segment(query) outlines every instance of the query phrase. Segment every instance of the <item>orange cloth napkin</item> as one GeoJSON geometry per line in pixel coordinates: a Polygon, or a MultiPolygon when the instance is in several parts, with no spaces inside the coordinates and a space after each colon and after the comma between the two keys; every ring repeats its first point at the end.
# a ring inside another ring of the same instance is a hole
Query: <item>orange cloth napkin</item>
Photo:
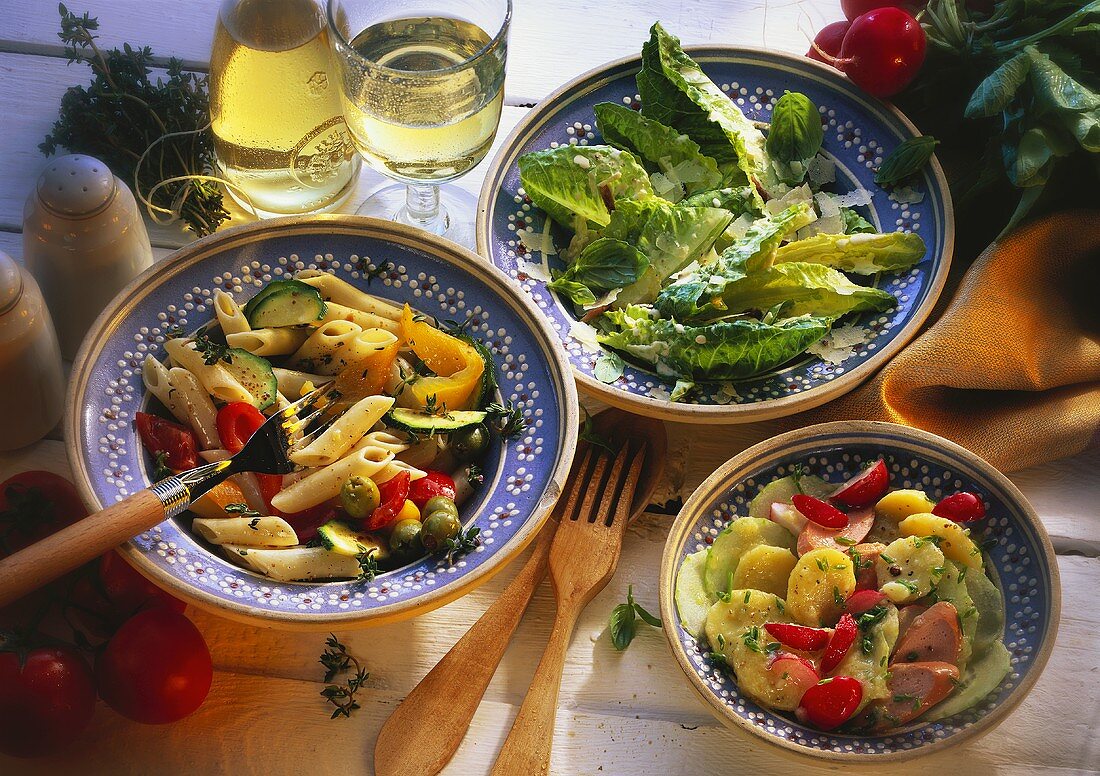
{"type": "Polygon", "coordinates": [[[951,302],[940,316],[865,385],[826,405],[788,419],[789,426],[846,419],[884,420],[917,427],[942,435],[970,449],[1002,470],[1014,470],[1077,453],[1097,442],[1100,425],[1100,211],[1080,210],[1049,215],[990,245],[968,270],[951,302]]]}

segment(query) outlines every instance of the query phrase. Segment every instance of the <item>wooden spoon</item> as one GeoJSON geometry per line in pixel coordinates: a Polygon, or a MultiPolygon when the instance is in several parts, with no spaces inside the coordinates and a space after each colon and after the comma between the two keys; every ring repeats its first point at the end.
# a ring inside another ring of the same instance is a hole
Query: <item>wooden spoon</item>
{"type": "MultiPolygon", "coordinates": [[[[460,744],[517,626],[536,589],[546,576],[549,554],[561,506],[561,502],[535,541],[532,553],[522,569],[484,614],[412,691],[384,724],[376,741],[374,763],[376,776],[428,776],[436,774],[450,761],[460,744]]],[[[632,515],[636,516],[644,510],[663,476],[667,447],[665,427],[660,421],[639,417],[618,409],[607,409],[593,418],[593,430],[601,436],[618,440],[628,431],[630,436],[646,438],[649,449],[640,485],[632,502],[632,515]]],[[[581,440],[570,477],[575,475],[589,443],[581,440]]]]}

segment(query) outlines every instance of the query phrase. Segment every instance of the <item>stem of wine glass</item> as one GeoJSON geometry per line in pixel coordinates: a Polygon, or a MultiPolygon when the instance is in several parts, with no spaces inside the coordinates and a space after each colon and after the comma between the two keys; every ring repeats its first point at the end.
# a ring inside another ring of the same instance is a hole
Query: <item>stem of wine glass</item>
{"type": "Polygon", "coordinates": [[[431,184],[407,184],[406,189],[406,217],[411,224],[427,231],[440,234],[445,230],[446,224],[442,223],[440,208],[440,196],[438,186],[431,184]]]}

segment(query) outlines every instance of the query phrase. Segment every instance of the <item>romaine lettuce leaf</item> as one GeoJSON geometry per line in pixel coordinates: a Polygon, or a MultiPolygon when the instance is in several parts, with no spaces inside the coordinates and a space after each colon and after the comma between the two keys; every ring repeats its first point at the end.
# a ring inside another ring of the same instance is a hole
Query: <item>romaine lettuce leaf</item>
{"type": "Polygon", "coordinates": [[[574,303],[582,306],[596,303],[597,296],[634,283],[649,265],[649,259],[634,246],[621,240],[603,237],[595,240],[587,245],[568,269],[550,283],[548,287],[571,298],[574,303]]]}
{"type": "Polygon", "coordinates": [[[677,38],[669,34],[657,23],[652,26],[650,40],[642,47],[642,68],[637,77],[637,83],[642,101],[642,114],[685,133],[699,145],[703,153],[715,159],[729,174],[727,184],[738,185],[757,183],[771,196],[780,195],[786,188],[778,178],[766,153],[764,135],[740,110],[735,103],[714,84],[691,58],[684,53],[677,38]]]}
{"type": "Polygon", "coordinates": [[[826,334],[831,324],[831,319],[809,316],[790,318],[771,324],[748,318],[723,321],[703,326],[682,325],[668,319],[656,318],[649,307],[632,306],[620,311],[610,311],[603,316],[619,329],[599,336],[601,343],[654,367],[659,375],[687,380],[726,380],[743,379],[771,370],[794,358],[826,334]]]}
{"type": "Polygon", "coordinates": [[[576,229],[576,217],[600,227],[610,223],[610,210],[608,202],[621,199],[646,199],[654,196],[648,175],[632,154],[610,146],[595,145],[591,146],[565,146],[524,154],[518,160],[521,184],[533,203],[543,210],[555,221],[568,228],[576,229]]]}
{"type": "Polygon", "coordinates": [[[855,210],[851,208],[843,207],[839,209],[844,223],[844,231],[846,234],[869,233],[878,233],[873,225],[855,210]]]}
{"type": "Polygon", "coordinates": [[[920,262],[925,256],[926,248],[922,238],[915,233],[901,232],[883,233],[861,233],[844,235],[821,234],[781,246],[776,253],[775,260],[777,266],[782,263],[795,262],[819,264],[862,275],[871,275],[881,271],[897,271],[907,269],[920,262]]]}
{"type": "Polygon", "coordinates": [[[746,213],[758,218],[760,212],[756,207],[754,190],[749,186],[735,188],[728,187],[714,190],[704,191],[686,198],[679,204],[697,207],[714,207],[729,210],[735,217],[746,213]]]}
{"type": "Polygon", "coordinates": [[[725,209],[674,205],[656,199],[642,203],[625,203],[617,208],[612,223],[602,236],[620,239],[636,246],[649,260],[649,266],[636,282],[624,288],[617,298],[616,306],[652,301],[667,278],[707,253],[717,238],[732,220],[732,214],[725,209]]]}
{"type": "Polygon", "coordinates": [[[753,223],[744,236],[728,247],[717,260],[703,265],[659,291],[654,305],[664,315],[684,321],[705,317],[714,317],[714,313],[722,313],[721,300],[727,286],[744,278],[750,273],[766,269],[771,263],[782,240],[813,217],[812,206],[807,203],[798,203],[775,215],[762,218],[753,223]]]}
{"type": "Polygon", "coordinates": [[[720,187],[723,178],[715,160],[702,154],[697,143],[678,131],[641,115],[636,111],[618,103],[604,102],[594,106],[596,121],[605,142],[634,154],[650,172],[655,191],[664,198],[674,202],[679,201],[684,196],[720,187]],[[663,194],[658,182],[668,184],[663,194]]]}

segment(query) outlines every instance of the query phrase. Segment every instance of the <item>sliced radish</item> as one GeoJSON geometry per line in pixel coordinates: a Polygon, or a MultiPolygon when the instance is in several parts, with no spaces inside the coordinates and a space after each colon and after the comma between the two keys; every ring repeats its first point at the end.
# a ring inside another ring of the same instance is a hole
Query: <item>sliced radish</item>
{"type": "Polygon", "coordinates": [[[803,494],[797,494],[792,497],[792,503],[799,512],[809,520],[826,528],[835,529],[840,529],[848,526],[848,517],[845,513],[823,500],[803,494]]]}
{"type": "Polygon", "coordinates": [[[867,589],[855,591],[846,601],[845,607],[846,611],[854,617],[865,612],[886,601],[886,595],[877,590],[867,589]]]}
{"type": "Polygon", "coordinates": [[[790,531],[792,535],[797,536],[802,530],[808,521],[794,506],[777,502],[772,504],[770,508],[770,519],[774,522],[790,531]]]}
{"type": "Polygon", "coordinates": [[[822,730],[828,731],[836,728],[851,718],[860,704],[863,694],[862,684],[858,679],[848,676],[838,676],[821,680],[813,686],[807,689],[796,712],[798,718],[822,730]]]}
{"type": "Polygon", "coordinates": [[[834,670],[841,662],[855,642],[858,632],[858,626],[850,613],[845,613],[840,619],[821,658],[821,673],[827,674],[834,670]]]}
{"type": "Polygon", "coordinates": [[[845,552],[859,543],[867,536],[874,524],[875,516],[873,506],[853,510],[845,516],[849,523],[840,529],[830,529],[813,522],[808,522],[798,536],[797,549],[798,555],[801,556],[814,549],[829,548],[845,552]]]}
{"type": "Polygon", "coordinates": [[[793,709],[798,707],[807,690],[817,685],[820,677],[817,671],[809,660],[793,654],[781,652],[765,664],[773,685],[772,701],[776,708],[793,709]]]}
{"type": "Polygon", "coordinates": [[[968,492],[959,492],[943,498],[933,509],[932,513],[940,517],[946,518],[958,523],[971,522],[985,517],[986,509],[983,501],[978,495],[968,492]]]}
{"type": "Polygon", "coordinates": [[[878,501],[887,491],[889,487],[889,472],[884,461],[881,458],[842,485],[831,495],[831,500],[845,506],[852,507],[862,507],[871,505],[878,501]]]}
{"type": "Polygon", "coordinates": [[[781,643],[791,648],[807,651],[813,651],[824,648],[828,644],[831,632],[827,629],[816,628],[794,624],[782,623],[767,623],[763,626],[767,632],[781,643]]]}

